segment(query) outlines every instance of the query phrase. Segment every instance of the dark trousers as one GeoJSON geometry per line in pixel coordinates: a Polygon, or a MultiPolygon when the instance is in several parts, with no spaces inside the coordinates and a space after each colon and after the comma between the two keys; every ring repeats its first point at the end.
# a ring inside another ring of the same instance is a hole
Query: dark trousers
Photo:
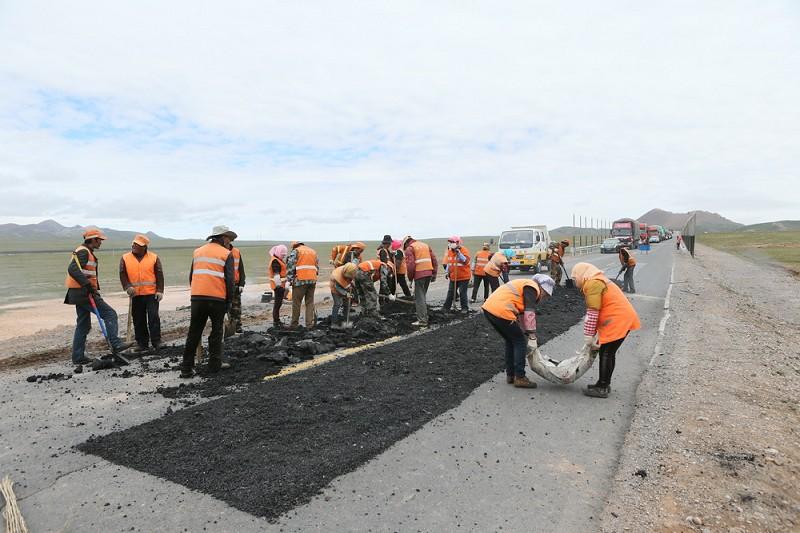
{"type": "Polygon", "coordinates": [[[191,314],[190,325],[186,341],[182,367],[190,370],[194,364],[196,350],[201,341],[203,331],[208,320],[211,319],[211,331],[208,338],[209,354],[209,370],[219,370],[222,362],[224,320],[226,312],[226,302],[213,300],[192,300],[191,305],[191,314]]]}
{"type": "Polygon", "coordinates": [[[473,275],[473,287],[471,299],[476,300],[477,293],[480,285],[483,283],[484,300],[488,299],[489,293],[489,282],[484,275],[473,275]]]}
{"type": "Polygon", "coordinates": [[[634,276],[634,272],[635,266],[629,266],[625,271],[623,282],[623,290],[631,293],[635,293],[634,276]]]}
{"type": "Polygon", "coordinates": [[[484,281],[488,283],[492,293],[493,292],[496,291],[499,287],[499,277],[489,276],[491,275],[486,275],[484,281]]]}
{"type": "MultiPolygon", "coordinates": [[[[91,329],[91,318],[94,313],[89,303],[76,304],[76,327],[74,333],[72,349],[72,360],[75,364],[85,356],[86,337],[91,329]]],[[[124,342],[118,337],[118,318],[116,313],[102,298],[96,297],[95,302],[99,313],[105,324],[108,337],[111,343],[115,348],[119,348],[124,342]]]]}
{"type": "Polygon", "coordinates": [[[423,324],[428,324],[427,293],[430,283],[431,277],[424,277],[414,280],[414,298],[417,317],[419,322],[423,324]]]}
{"type": "Polygon", "coordinates": [[[448,292],[443,306],[444,310],[450,310],[452,304],[454,299],[454,290],[457,290],[459,295],[461,310],[465,311],[469,309],[468,298],[468,288],[469,280],[461,280],[463,281],[458,281],[454,284],[452,281],[448,281],[448,292]]]}
{"type": "Polygon", "coordinates": [[[608,387],[615,367],[615,357],[617,351],[625,339],[625,336],[623,338],[607,343],[601,345],[599,352],[600,367],[599,372],[599,377],[596,386],[601,387],[608,387]]]}
{"type": "Polygon", "coordinates": [[[135,337],[137,345],[143,348],[147,348],[151,342],[154,347],[161,343],[161,332],[159,312],[159,302],[155,300],[155,295],[145,295],[132,297],[132,319],[134,327],[135,337]]]}
{"type": "Polygon", "coordinates": [[[397,274],[397,282],[401,288],[403,292],[405,298],[410,299],[411,297],[411,293],[407,283],[406,276],[405,274],[397,274]]]}
{"type": "Polygon", "coordinates": [[[484,310],[484,315],[490,324],[503,338],[505,342],[505,365],[507,376],[525,377],[525,364],[527,352],[527,338],[516,320],[511,321],[499,318],[484,310]]]}
{"type": "Polygon", "coordinates": [[[505,270],[504,269],[501,273],[504,284],[509,282],[509,271],[505,270]]]}
{"type": "Polygon", "coordinates": [[[286,288],[278,286],[273,290],[274,298],[274,303],[272,315],[274,324],[280,323],[280,310],[286,294],[286,288]]]}

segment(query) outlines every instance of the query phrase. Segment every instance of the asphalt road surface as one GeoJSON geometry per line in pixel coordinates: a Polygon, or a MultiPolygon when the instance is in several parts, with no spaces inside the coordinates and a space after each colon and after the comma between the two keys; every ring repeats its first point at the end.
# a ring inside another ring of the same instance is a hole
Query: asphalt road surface
{"type": "MultiPolygon", "coordinates": [[[[320,496],[272,524],[232,508],[219,500],[164,480],[77,452],[71,448],[91,435],[129,427],[162,415],[170,401],[158,395],[141,393],[175,381],[174,372],[134,379],[98,379],[89,372],[66,380],[31,384],[24,381],[34,368],[0,375],[0,465],[15,481],[21,508],[32,531],[483,531],[590,531],[600,512],[618,463],[618,454],[633,413],[636,388],[657,347],[659,323],[664,315],[664,300],[669,286],[673,247],[665,241],[646,255],[637,253],[636,294],[630,297],[640,316],[643,328],[631,334],[619,350],[610,399],[585,398],[579,389],[597,379],[597,365],[573,386],[554,386],[532,376],[540,383],[537,390],[515,389],[505,384],[503,373],[478,388],[458,407],[445,413],[359,469],[334,480],[320,496]]],[[[581,323],[542,347],[542,351],[556,360],[571,356],[583,341],[581,323]]],[[[595,255],[580,257],[597,265],[613,278],[620,267],[616,255],[595,255]]],[[[442,300],[446,286],[442,277],[432,287],[431,300],[442,300]]],[[[62,363],[35,369],[38,374],[68,371],[62,363]]],[[[202,453],[201,443],[188,453],[202,453]]],[[[568,268],[578,259],[568,258],[568,268]]]]}

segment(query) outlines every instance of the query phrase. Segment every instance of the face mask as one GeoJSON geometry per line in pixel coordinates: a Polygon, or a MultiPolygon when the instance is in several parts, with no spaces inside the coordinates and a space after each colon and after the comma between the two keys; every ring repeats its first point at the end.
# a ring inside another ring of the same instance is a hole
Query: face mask
{"type": "Polygon", "coordinates": [[[458,246],[458,244],[456,243],[448,243],[448,245],[449,249],[453,250],[457,248],[458,246]]]}

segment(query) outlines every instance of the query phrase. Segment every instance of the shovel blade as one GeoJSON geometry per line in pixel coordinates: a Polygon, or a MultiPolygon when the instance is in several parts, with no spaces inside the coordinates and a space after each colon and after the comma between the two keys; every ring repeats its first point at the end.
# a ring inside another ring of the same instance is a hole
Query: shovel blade
{"type": "Polygon", "coordinates": [[[568,278],[568,279],[565,280],[565,287],[570,289],[575,287],[574,281],[573,280],[568,278]]]}

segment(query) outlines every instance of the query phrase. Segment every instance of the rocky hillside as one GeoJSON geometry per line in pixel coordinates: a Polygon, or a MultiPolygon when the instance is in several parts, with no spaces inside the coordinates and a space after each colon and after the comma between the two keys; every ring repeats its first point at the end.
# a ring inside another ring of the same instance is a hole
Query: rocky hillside
{"type": "Polygon", "coordinates": [[[637,220],[651,225],[660,225],[667,228],[680,230],[692,214],[696,214],[697,232],[725,232],[736,231],[744,227],[742,224],[730,220],[717,213],[699,210],[686,213],[675,213],[657,208],[651,210],[637,218],[637,220]]]}

